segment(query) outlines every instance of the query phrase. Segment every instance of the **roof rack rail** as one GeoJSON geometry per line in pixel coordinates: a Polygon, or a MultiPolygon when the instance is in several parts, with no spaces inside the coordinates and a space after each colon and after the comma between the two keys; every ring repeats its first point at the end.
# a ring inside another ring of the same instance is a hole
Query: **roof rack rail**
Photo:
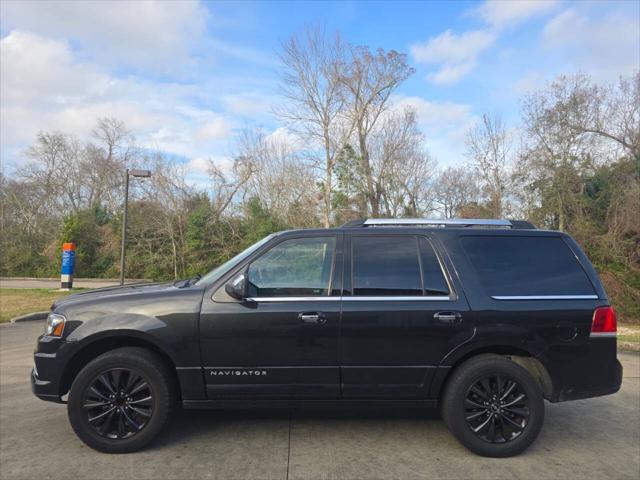
{"type": "Polygon", "coordinates": [[[359,219],[350,221],[342,225],[341,228],[381,227],[404,226],[419,226],[442,227],[475,227],[498,228],[525,229],[537,229],[532,223],[520,220],[490,219],[437,219],[415,218],[401,218],[397,219],[385,218],[380,219],[371,218],[367,219],[359,219]]]}
{"type": "Polygon", "coordinates": [[[423,225],[430,226],[453,227],[470,227],[475,226],[498,227],[511,227],[512,223],[508,220],[496,219],[434,219],[412,218],[401,218],[399,219],[368,219],[363,222],[363,226],[418,226],[423,225]]]}
{"type": "Polygon", "coordinates": [[[347,222],[341,225],[340,228],[345,228],[360,227],[364,226],[364,221],[365,223],[366,219],[356,219],[347,222]]]}

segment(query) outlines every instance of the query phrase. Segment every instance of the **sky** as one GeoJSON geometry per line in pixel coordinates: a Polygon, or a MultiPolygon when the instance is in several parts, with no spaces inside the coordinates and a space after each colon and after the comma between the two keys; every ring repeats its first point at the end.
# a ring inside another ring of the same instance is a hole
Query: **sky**
{"type": "Polygon", "coordinates": [[[417,72],[398,89],[392,101],[415,108],[431,154],[444,166],[458,164],[464,160],[464,136],[483,113],[501,114],[509,125],[516,126],[522,96],[542,88],[558,74],[588,73],[598,82],[615,82],[619,76],[629,76],[640,69],[640,4],[639,0],[598,2],[559,0],[534,1],[330,2],[206,2],[172,1],[142,2],[107,1],[37,2],[0,1],[0,157],[4,172],[10,174],[27,161],[25,151],[39,131],[62,131],[88,140],[99,116],[123,119],[141,147],[162,151],[186,166],[194,179],[204,175],[208,158],[224,167],[229,165],[235,136],[245,128],[260,127],[272,136],[291,136],[271,112],[280,103],[278,51],[282,42],[309,27],[322,27],[328,32],[339,31],[344,39],[354,44],[406,53],[417,72]]]}

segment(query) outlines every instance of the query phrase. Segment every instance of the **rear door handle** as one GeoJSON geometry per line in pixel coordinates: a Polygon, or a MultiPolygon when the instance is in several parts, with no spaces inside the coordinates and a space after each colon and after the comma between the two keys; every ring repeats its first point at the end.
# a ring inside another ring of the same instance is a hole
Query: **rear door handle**
{"type": "Polygon", "coordinates": [[[324,314],[320,312],[303,312],[298,315],[298,318],[305,324],[323,324],[326,322],[326,318],[324,314]]]}
{"type": "Polygon", "coordinates": [[[438,320],[440,323],[449,324],[458,324],[462,322],[462,315],[458,312],[454,312],[449,311],[445,312],[438,312],[434,314],[434,319],[438,320]]]}

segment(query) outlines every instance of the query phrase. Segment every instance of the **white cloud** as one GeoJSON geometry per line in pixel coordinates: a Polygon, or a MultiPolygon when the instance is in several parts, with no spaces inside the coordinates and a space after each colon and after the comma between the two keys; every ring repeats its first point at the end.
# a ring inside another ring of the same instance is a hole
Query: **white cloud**
{"type": "Polygon", "coordinates": [[[90,2],[68,1],[35,1],[3,2],[1,25],[3,30],[8,31],[18,28],[58,40],[72,40],[86,56],[113,65],[124,65],[138,69],[150,69],[164,73],[177,71],[190,59],[191,51],[203,42],[206,27],[207,9],[195,1],[170,2],[166,1],[138,1],[118,2],[94,0],[90,2]]]}
{"type": "Polygon", "coordinates": [[[270,114],[273,107],[280,99],[272,95],[261,92],[247,92],[247,93],[227,95],[221,98],[226,110],[244,116],[254,118],[270,114]]]}
{"type": "Polygon", "coordinates": [[[467,12],[487,26],[457,34],[450,30],[446,30],[440,34],[423,42],[416,43],[411,46],[411,51],[416,62],[439,67],[436,71],[428,73],[426,78],[431,82],[438,85],[450,85],[456,83],[476,68],[480,55],[494,46],[504,30],[524,22],[536,16],[547,14],[554,10],[558,4],[556,0],[539,1],[535,0],[517,0],[507,1],[489,0],[467,12]]]}
{"type": "Polygon", "coordinates": [[[474,14],[478,16],[486,23],[498,29],[512,27],[536,16],[546,14],[554,10],[559,3],[555,0],[519,0],[505,1],[489,0],[474,10],[474,14]]]}
{"type": "Polygon", "coordinates": [[[439,71],[428,75],[429,80],[437,84],[454,84],[475,67],[479,55],[493,45],[497,37],[494,33],[487,30],[471,30],[459,35],[453,34],[450,29],[424,42],[413,44],[410,49],[416,61],[420,63],[440,65],[439,71]]]}
{"type": "Polygon", "coordinates": [[[613,80],[622,75],[631,75],[640,68],[640,24],[637,18],[638,11],[613,10],[603,15],[589,15],[586,10],[568,9],[557,15],[546,24],[543,31],[543,45],[551,52],[564,51],[567,57],[567,62],[574,70],[579,69],[591,74],[598,80],[613,80]]]}
{"type": "Polygon", "coordinates": [[[465,148],[465,138],[467,131],[476,123],[477,117],[473,114],[471,105],[451,102],[432,102],[416,96],[394,96],[394,108],[401,110],[406,107],[410,107],[416,110],[419,125],[426,138],[427,148],[444,166],[459,163],[463,159],[465,148]]]}
{"type": "Polygon", "coordinates": [[[157,148],[166,152],[191,158],[213,156],[226,148],[226,139],[235,124],[224,115],[206,108],[193,106],[193,100],[200,90],[193,85],[170,83],[155,83],[134,77],[118,78],[110,75],[93,63],[76,61],[69,45],[64,42],[47,39],[31,33],[13,31],[0,40],[0,95],[2,99],[0,110],[3,163],[8,160],[21,161],[21,153],[33,140],[38,131],[61,130],[88,140],[97,118],[112,116],[124,120],[128,128],[135,132],[139,145],[148,148],[157,148]]]}
{"type": "Polygon", "coordinates": [[[230,125],[224,118],[218,117],[198,128],[195,132],[195,136],[196,140],[203,141],[214,140],[224,138],[229,136],[231,131],[230,125]]]}
{"type": "Polygon", "coordinates": [[[303,150],[308,147],[303,140],[292,132],[286,127],[278,127],[271,133],[266,136],[266,141],[271,142],[278,145],[286,145],[296,150],[303,150]]]}

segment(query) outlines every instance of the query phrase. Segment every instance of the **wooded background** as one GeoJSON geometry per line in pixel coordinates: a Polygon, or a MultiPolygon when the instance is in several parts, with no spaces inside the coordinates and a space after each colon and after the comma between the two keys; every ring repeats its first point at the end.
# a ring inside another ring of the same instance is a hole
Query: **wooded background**
{"type": "Polygon", "coordinates": [[[131,181],[126,277],[164,280],[204,273],[271,232],[292,228],[332,226],[360,217],[449,217],[527,219],[540,228],[567,231],[581,244],[594,263],[623,321],[640,323],[640,73],[612,84],[599,84],[580,72],[558,77],[546,87],[521,99],[519,123],[508,126],[496,112],[487,112],[466,136],[467,155],[455,166],[439,167],[436,159],[429,155],[429,140],[420,132],[416,111],[394,104],[394,92],[414,71],[403,53],[346,44],[338,37],[311,30],[282,44],[282,102],[273,112],[292,134],[288,139],[268,135],[260,129],[245,130],[234,139],[233,164],[225,169],[209,160],[207,185],[194,185],[183,163],[161,152],[138,146],[124,119],[98,118],[92,139],[86,142],[60,131],[40,132],[24,155],[29,159],[16,171],[0,173],[2,276],[58,276],[61,244],[68,241],[77,242],[77,277],[118,277],[125,168],[148,168],[154,172],[150,179],[131,181]]]}

